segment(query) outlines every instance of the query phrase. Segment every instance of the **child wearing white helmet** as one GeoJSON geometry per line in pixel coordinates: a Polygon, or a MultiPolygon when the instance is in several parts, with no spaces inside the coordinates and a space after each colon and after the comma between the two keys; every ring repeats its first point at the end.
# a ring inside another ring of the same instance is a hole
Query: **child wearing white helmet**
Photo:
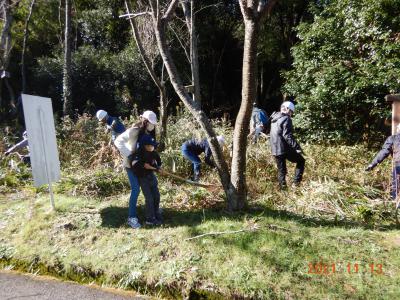
{"type": "Polygon", "coordinates": [[[125,127],[118,117],[115,117],[109,116],[107,112],[103,110],[99,110],[96,112],[96,116],[100,123],[106,124],[107,130],[111,130],[111,141],[114,142],[117,136],[124,132],[126,130],[125,127]]]}
{"type": "Polygon", "coordinates": [[[152,111],[145,111],[140,117],[140,121],[129,128],[121,134],[115,139],[114,143],[123,158],[123,164],[127,173],[131,188],[131,193],[129,202],[128,221],[128,225],[133,228],[140,228],[141,226],[137,217],[136,208],[138,196],[140,192],[140,188],[138,178],[135,174],[132,167],[137,162],[133,159],[137,149],[137,142],[139,138],[145,134],[152,136],[155,141],[155,127],[157,123],[157,119],[156,114],[152,111]]]}

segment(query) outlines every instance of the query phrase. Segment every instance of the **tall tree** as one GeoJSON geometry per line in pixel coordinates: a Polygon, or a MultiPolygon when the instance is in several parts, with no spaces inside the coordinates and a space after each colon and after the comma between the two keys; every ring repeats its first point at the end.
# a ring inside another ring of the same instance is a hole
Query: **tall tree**
{"type": "Polygon", "coordinates": [[[240,210],[245,206],[247,198],[246,175],[246,156],[247,136],[248,132],[252,101],[254,100],[256,86],[254,74],[251,73],[255,70],[256,56],[257,36],[259,24],[272,8],[276,1],[259,1],[241,2],[245,23],[245,47],[243,67],[243,81],[242,104],[235,126],[234,137],[232,167],[232,176],[229,171],[228,167],[216,138],[216,134],[210,121],[200,106],[188,93],[184,86],[179,72],[170,51],[167,41],[166,31],[168,24],[172,18],[179,3],[179,0],[174,0],[168,1],[168,5],[162,10],[159,1],[149,0],[150,12],[157,42],[162,58],[164,62],[172,84],[178,96],[198,122],[207,136],[225,193],[227,197],[228,205],[228,210],[240,210]]]}
{"type": "Polygon", "coordinates": [[[193,95],[193,99],[198,102],[201,108],[200,80],[199,71],[198,48],[197,35],[195,26],[196,22],[195,23],[194,4],[194,0],[185,0],[181,2],[181,3],[185,17],[186,23],[188,29],[190,40],[190,61],[192,77],[193,95]]]}
{"type": "Polygon", "coordinates": [[[12,43],[11,28],[13,20],[13,9],[17,7],[20,1],[3,0],[0,4],[0,9],[2,14],[3,22],[3,26],[1,34],[0,44],[1,58],[1,70],[0,93],[0,107],[2,104],[2,85],[3,81],[7,88],[9,95],[10,103],[13,108],[15,108],[15,94],[11,85],[9,81],[10,73],[8,69],[10,61],[10,56],[12,47],[12,43]]]}
{"type": "Polygon", "coordinates": [[[257,48],[258,36],[261,23],[270,12],[277,1],[277,0],[262,1],[246,0],[239,0],[240,6],[243,17],[245,27],[244,46],[242,74],[242,99],[240,109],[236,119],[234,131],[233,142],[232,172],[231,177],[232,184],[236,187],[239,201],[236,206],[240,207],[247,196],[246,175],[246,162],[247,136],[249,132],[249,126],[252,107],[252,103],[255,102],[257,94],[257,48]]]}
{"type": "Polygon", "coordinates": [[[37,0],[31,0],[30,4],[29,9],[28,15],[25,21],[24,32],[23,43],[22,47],[21,60],[21,71],[22,89],[22,93],[26,93],[26,75],[25,58],[26,46],[29,34],[28,26],[32,15],[34,5],[36,1],[37,0]]]}
{"type": "Polygon", "coordinates": [[[72,4],[72,0],[65,0],[65,23],[64,46],[64,53],[63,76],[63,112],[64,116],[72,115],[73,111],[72,100],[72,92],[71,69],[71,32],[72,4]]]}

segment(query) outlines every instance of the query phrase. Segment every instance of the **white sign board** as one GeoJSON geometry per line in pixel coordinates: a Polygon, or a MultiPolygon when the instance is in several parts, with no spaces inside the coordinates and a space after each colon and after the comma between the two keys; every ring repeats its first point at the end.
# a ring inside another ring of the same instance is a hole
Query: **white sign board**
{"type": "Polygon", "coordinates": [[[33,177],[35,186],[40,186],[48,183],[51,190],[51,182],[56,181],[60,179],[60,165],[57,146],[53,114],[52,103],[50,98],[46,98],[30,95],[22,94],[22,101],[28,140],[33,177]]]}

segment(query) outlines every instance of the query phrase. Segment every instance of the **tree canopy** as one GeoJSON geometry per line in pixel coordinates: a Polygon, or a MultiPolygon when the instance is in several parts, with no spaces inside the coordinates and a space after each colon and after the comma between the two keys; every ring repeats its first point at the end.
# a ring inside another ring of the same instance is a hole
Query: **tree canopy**
{"type": "Polygon", "coordinates": [[[353,142],[374,137],[382,131],[385,117],[390,116],[389,106],[385,103],[384,95],[400,91],[400,2],[395,0],[363,0],[359,1],[345,0],[336,0],[331,2],[323,10],[315,15],[314,23],[302,23],[297,29],[300,42],[292,48],[293,61],[293,69],[285,73],[287,81],[284,88],[287,92],[296,96],[301,106],[298,115],[297,124],[310,139],[323,140],[348,141],[353,142]]]}

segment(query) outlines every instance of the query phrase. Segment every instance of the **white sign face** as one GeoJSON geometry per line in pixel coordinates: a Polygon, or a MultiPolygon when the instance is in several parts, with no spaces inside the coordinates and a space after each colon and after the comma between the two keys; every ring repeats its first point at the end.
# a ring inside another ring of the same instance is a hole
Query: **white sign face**
{"type": "Polygon", "coordinates": [[[52,106],[51,99],[30,95],[22,94],[22,100],[30,154],[34,183],[36,187],[56,181],[60,179],[60,165],[57,146],[52,106]]]}

